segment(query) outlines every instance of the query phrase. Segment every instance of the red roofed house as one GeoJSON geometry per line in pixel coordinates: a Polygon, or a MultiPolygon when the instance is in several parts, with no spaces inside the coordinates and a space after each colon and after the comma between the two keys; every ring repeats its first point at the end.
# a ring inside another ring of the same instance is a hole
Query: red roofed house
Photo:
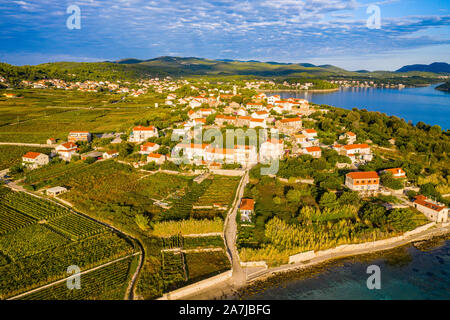
{"type": "Polygon", "coordinates": [[[254,128],[259,127],[266,128],[266,124],[265,119],[260,119],[252,118],[250,119],[249,128],[254,128]]]}
{"type": "Polygon", "coordinates": [[[104,159],[108,159],[115,158],[119,156],[119,152],[116,150],[111,150],[107,151],[103,153],[103,157],[104,159]]]}
{"type": "Polygon", "coordinates": [[[317,131],[314,129],[304,129],[302,132],[303,136],[304,134],[308,139],[309,140],[314,140],[317,136],[317,131]]]}
{"type": "Polygon", "coordinates": [[[287,133],[292,133],[297,131],[302,128],[302,120],[298,117],[294,117],[296,118],[290,118],[282,119],[276,122],[275,126],[282,132],[287,133]]]}
{"type": "Polygon", "coordinates": [[[244,221],[251,221],[251,215],[252,215],[254,211],[254,207],[255,201],[252,199],[241,199],[241,204],[240,202],[239,210],[241,214],[241,220],[244,221]]]}
{"type": "Polygon", "coordinates": [[[341,154],[347,156],[354,162],[358,160],[371,161],[373,157],[369,145],[365,144],[349,144],[351,145],[346,145],[342,146],[341,150],[341,154]]]}
{"type": "Polygon", "coordinates": [[[146,127],[142,126],[138,126],[133,128],[131,135],[130,133],[129,141],[132,142],[141,143],[148,139],[152,137],[158,137],[158,130],[156,127],[152,126],[146,127]]]}
{"type": "Polygon", "coordinates": [[[147,157],[147,163],[154,162],[159,165],[163,164],[166,159],[167,158],[163,155],[155,153],[150,153],[147,157]]]}
{"type": "Polygon", "coordinates": [[[400,168],[390,168],[392,169],[387,169],[383,170],[383,172],[387,172],[391,173],[394,178],[399,178],[397,179],[406,178],[406,174],[404,170],[400,168]]]}
{"type": "Polygon", "coordinates": [[[378,175],[374,170],[369,172],[351,172],[346,175],[345,184],[348,188],[354,191],[377,191],[379,188],[379,184],[380,180],[378,175]]]}
{"type": "Polygon", "coordinates": [[[313,146],[311,147],[307,147],[302,150],[303,152],[303,154],[308,154],[315,158],[320,158],[321,156],[321,148],[317,146],[313,146]]]}
{"type": "Polygon", "coordinates": [[[236,117],[234,116],[221,115],[217,115],[215,118],[215,124],[218,125],[224,125],[224,123],[231,124],[233,124],[233,126],[236,122],[236,117]]]}
{"type": "Polygon", "coordinates": [[[75,154],[76,154],[78,149],[76,144],[72,142],[67,142],[57,146],[55,149],[62,159],[66,161],[70,161],[71,157],[75,154]]]}
{"type": "Polygon", "coordinates": [[[352,132],[349,131],[339,136],[339,139],[347,139],[347,144],[354,144],[356,141],[356,134],[352,132]]]}
{"type": "Polygon", "coordinates": [[[261,144],[260,149],[260,161],[264,162],[273,159],[279,159],[283,156],[284,148],[284,141],[275,139],[271,138],[273,139],[269,139],[261,144]]]}
{"type": "Polygon", "coordinates": [[[447,222],[449,219],[449,209],[443,204],[433,201],[422,195],[417,195],[413,202],[414,206],[417,210],[421,212],[429,219],[436,222],[447,222]]]}
{"type": "Polygon", "coordinates": [[[147,142],[140,146],[140,154],[149,154],[156,151],[160,148],[160,145],[152,142],[147,142]]]}
{"type": "Polygon", "coordinates": [[[86,131],[71,131],[68,136],[68,140],[69,142],[86,141],[90,142],[92,138],[91,133],[86,131]]]}
{"type": "Polygon", "coordinates": [[[256,111],[251,114],[251,115],[253,118],[260,119],[264,119],[268,118],[270,114],[268,113],[270,112],[264,111],[256,111]]]}
{"type": "Polygon", "coordinates": [[[22,165],[23,165],[28,168],[33,169],[37,168],[37,167],[45,165],[49,163],[49,156],[41,153],[33,152],[27,152],[22,158],[22,165]]]}

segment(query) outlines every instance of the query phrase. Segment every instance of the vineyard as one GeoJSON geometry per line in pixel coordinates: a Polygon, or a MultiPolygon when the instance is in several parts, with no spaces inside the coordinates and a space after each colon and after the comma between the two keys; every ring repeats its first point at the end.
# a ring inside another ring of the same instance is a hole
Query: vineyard
{"type": "Polygon", "coordinates": [[[177,288],[181,286],[187,279],[184,265],[184,254],[180,252],[176,251],[162,251],[162,270],[164,287],[168,290],[172,290],[177,288]]]}
{"type": "Polygon", "coordinates": [[[80,277],[81,289],[68,290],[66,281],[58,284],[32,293],[21,298],[21,300],[101,300],[118,300],[123,299],[128,283],[129,276],[136,267],[135,257],[130,257],[112,264],[85,274],[80,277]]]}
{"type": "Polygon", "coordinates": [[[233,200],[235,192],[240,180],[240,177],[214,176],[211,184],[207,188],[203,194],[194,205],[199,206],[211,206],[215,204],[219,204],[222,206],[229,206],[233,200]]]}
{"type": "Polygon", "coordinates": [[[230,262],[224,251],[220,251],[193,252],[185,254],[187,271],[189,279],[189,283],[196,282],[215,275],[228,270],[231,268],[230,262]]]}
{"type": "Polygon", "coordinates": [[[0,170],[6,169],[18,164],[21,163],[23,155],[30,151],[38,152],[43,153],[50,153],[51,149],[45,148],[28,147],[24,146],[4,145],[0,145],[0,170]]]}
{"type": "MultiPolygon", "coordinates": [[[[79,215],[57,204],[23,193],[11,191],[4,187],[0,187],[0,275],[0,299],[8,298],[68,276],[67,267],[73,265],[79,266],[83,271],[116,259],[135,253],[135,245],[120,237],[103,226],[85,217],[79,215]]],[[[91,287],[96,289],[92,292],[93,297],[101,293],[97,290],[112,291],[112,287],[105,287],[108,281],[119,281],[105,275],[105,286],[99,282],[91,287]]],[[[83,295],[90,295],[87,290],[83,295]]]]}

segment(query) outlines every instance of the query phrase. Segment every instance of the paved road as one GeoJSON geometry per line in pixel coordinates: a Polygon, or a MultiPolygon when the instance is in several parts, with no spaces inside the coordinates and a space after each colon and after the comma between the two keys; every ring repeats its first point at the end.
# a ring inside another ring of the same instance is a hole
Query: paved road
{"type": "Polygon", "coordinates": [[[55,148],[56,145],[42,144],[25,143],[13,142],[0,142],[0,145],[5,145],[22,146],[36,147],[43,148],[55,148]]]}
{"type": "Polygon", "coordinates": [[[231,282],[237,286],[245,285],[246,279],[246,275],[243,269],[240,264],[239,255],[236,246],[237,230],[237,226],[236,217],[240,202],[242,198],[244,193],[245,187],[249,180],[249,173],[250,172],[246,171],[241,180],[236,193],[235,199],[228,215],[225,222],[224,235],[227,251],[230,256],[232,265],[232,275],[231,282]]]}

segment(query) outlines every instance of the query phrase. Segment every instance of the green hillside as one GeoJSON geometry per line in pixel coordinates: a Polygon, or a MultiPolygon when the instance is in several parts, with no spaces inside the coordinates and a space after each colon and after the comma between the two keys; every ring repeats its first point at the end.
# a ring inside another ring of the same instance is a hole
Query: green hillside
{"type": "Polygon", "coordinates": [[[94,62],[90,63],[64,62],[49,63],[33,66],[14,66],[4,63],[0,63],[0,74],[8,80],[13,85],[17,84],[22,80],[35,80],[53,78],[57,78],[69,81],[100,80],[132,80],[141,78],[170,76],[177,77],[194,77],[198,76],[207,77],[266,77],[282,79],[287,78],[347,79],[366,80],[390,80],[404,83],[421,84],[429,83],[435,80],[438,75],[434,73],[415,71],[405,73],[384,71],[371,72],[367,71],[361,72],[349,71],[330,65],[317,66],[309,63],[287,63],[229,60],[214,60],[189,57],[172,57],[167,56],[146,60],[142,60],[130,58],[112,62],[94,62]]]}

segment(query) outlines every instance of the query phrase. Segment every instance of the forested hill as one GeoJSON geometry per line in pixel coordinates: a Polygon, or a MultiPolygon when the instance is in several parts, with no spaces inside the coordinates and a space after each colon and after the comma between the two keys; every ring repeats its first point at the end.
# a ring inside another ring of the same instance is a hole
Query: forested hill
{"type": "Polygon", "coordinates": [[[435,88],[437,90],[450,92],[450,81],[447,82],[440,85],[435,88]]]}
{"type": "Polygon", "coordinates": [[[404,66],[396,71],[397,72],[409,72],[413,71],[424,72],[430,72],[444,74],[450,74],[450,64],[442,62],[436,62],[428,65],[422,64],[417,64],[404,66]]]}

